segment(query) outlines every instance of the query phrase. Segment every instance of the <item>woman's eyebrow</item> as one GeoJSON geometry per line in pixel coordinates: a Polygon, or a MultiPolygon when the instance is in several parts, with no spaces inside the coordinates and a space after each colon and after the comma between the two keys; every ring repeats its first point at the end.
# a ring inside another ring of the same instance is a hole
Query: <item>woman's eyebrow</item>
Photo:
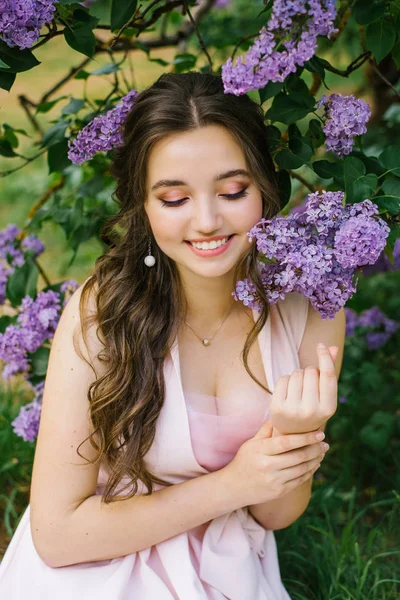
{"type": "MultiPolygon", "coordinates": [[[[160,187],[170,187],[184,185],[182,186],[187,186],[188,184],[181,180],[172,180],[164,179],[157,182],[151,187],[151,191],[154,191],[160,187]]],[[[239,175],[243,175],[249,177],[250,177],[249,172],[243,169],[237,169],[233,170],[230,170],[219,175],[214,178],[215,182],[231,177],[239,175]]]]}

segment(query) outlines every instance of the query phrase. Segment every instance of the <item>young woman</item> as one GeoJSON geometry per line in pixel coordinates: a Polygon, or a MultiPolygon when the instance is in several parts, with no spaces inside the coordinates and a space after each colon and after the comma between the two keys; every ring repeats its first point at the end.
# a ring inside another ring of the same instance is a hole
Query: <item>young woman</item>
{"type": "Polygon", "coordinates": [[[262,217],[271,218],[279,212],[279,194],[262,109],[248,97],[224,94],[221,77],[195,72],[165,75],[138,95],[124,126],[124,144],[115,151],[111,170],[117,181],[116,194],[121,209],[102,234],[110,249],[96,261],[93,274],[74,294],[64,310],[54,336],[45,385],[29,502],[0,567],[0,597],[68,600],[74,596],[88,600],[203,600],[286,600],[290,598],[282,582],[273,530],[288,526],[302,514],[309,503],[313,474],[326,452],[315,435],[326,423],[317,424],[314,430],[278,431],[268,419],[271,399],[278,392],[288,398],[307,390],[330,388],[333,395],[342,360],[345,327],[343,310],[332,320],[322,321],[303,296],[293,292],[273,306],[266,303],[257,267],[257,250],[246,234],[262,217]],[[256,284],[264,309],[259,313],[234,300],[235,282],[246,277],[256,284]],[[335,366],[328,350],[317,352],[319,342],[339,348],[335,366]],[[82,332],[83,345],[75,343],[82,332]]]}

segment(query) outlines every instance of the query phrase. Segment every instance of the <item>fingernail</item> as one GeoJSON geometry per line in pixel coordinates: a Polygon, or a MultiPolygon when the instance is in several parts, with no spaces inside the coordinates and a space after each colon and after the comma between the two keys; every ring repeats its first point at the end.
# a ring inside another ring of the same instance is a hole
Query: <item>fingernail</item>
{"type": "Polygon", "coordinates": [[[325,434],[324,432],[320,432],[316,434],[316,439],[319,440],[323,440],[325,438],[325,434]]]}
{"type": "Polygon", "coordinates": [[[323,349],[327,347],[322,343],[318,343],[317,347],[323,349]]]}

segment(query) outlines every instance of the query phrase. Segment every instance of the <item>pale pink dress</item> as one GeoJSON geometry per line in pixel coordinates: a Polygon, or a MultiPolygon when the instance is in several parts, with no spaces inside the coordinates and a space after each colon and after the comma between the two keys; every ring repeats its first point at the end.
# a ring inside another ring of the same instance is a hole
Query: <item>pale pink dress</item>
{"type": "MultiPolygon", "coordinates": [[[[109,560],[83,563],[60,568],[49,568],[39,557],[33,544],[30,526],[30,508],[29,504],[22,517],[0,565],[0,600],[70,600],[74,598],[89,600],[248,600],[291,600],[281,580],[276,543],[273,531],[265,529],[255,521],[245,506],[141,551],[109,560]]],[[[247,399],[239,413],[228,415],[229,400],[196,395],[188,391],[185,398],[181,379],[178,343],[176,339],[164,366],[166,393],[165,402],[157,422],[155,440],[145,459],[150,470],[170,482],[178,483],[223,467],[232,459],[243,441],[254,435],[268,415],[269,395],[265,393],[263,407],[260,398],[247,399]]],[[[276,305],[271,305],[268,320],[257,338],[268,384],[272,392],[279,377],[299,367],[298,351],[305,328],[309,302],[301,295],[293,292],[276,305]]],[[[107,478],[107,466],[104,462],[100,468],[96,493],[102,494],[107,478]]],[[[253,318],[257,321],[258,313],[253,310],[253,318]]],[[[145,489],[140,485],[139,494],[145,489]]]]}

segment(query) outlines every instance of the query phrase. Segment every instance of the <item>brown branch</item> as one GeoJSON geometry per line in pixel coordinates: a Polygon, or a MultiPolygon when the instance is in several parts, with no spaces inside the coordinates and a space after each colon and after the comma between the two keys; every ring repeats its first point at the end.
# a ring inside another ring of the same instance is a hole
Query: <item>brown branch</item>
{"type": "Polygon", "coordinates": [[[296,173],[290,170],[288,170],[289,175],[294,178],[301,182],[303,186],[307,187],[311,192],[313,192],[317,191],[317,189],[314,185],[309,182],[299,174],[296,173]]]}
{"type": "Polygon", "coordinates": [[[55,191],[64,187],[65,183],[65,177],[62,175],[59,182],[50,186],[38,201],[34,205],[30,210],[28,214],[27,220],[24,227],[28,227],[35,214],[49,199],[53,195],[55,191]]]}
{"type": "Polygon", "coordinates": [[[154,1],[151,6],[146,9],[143,14],[139,15],[128,22],[123,26],[113,39],[109,47],[113,49],[125,29],[132,27],[139,30],[139,33],[152,25],[157,22],[158,18],[163,14],[169,12],[174,8],[183,5],[185,0],[172,0],[164,5],[158,8],[154,11],[152,15],[147,21],[143,21],[143,15],[153,6],[159,1],[155,0],[154,1]]]}
{"type": "Polygon", "coordinates": [[[372,52],[368,51],[362,54],[355,59],[345,70],[337,69],[331,65],[325,66],[324,64],[324,69],[328,71],[332,72],[343,77],[347,77],[354,71],[360,67],[370,58],[372,52]]]}
{"type": "Polygon", "coordinates": [[[371,65],[373,69],[382,81],[392,89],[399,98],[400,98],[400,93],[395,87],[385,76],[378,68],[375,62],[375,60],[370,58],[369,60],[369,64],[371,65]]]}
{"type": "Polygon", "coordinates": [[[72,67],[67,75],[65,76],[52,87],[47,93],[43,95],[38,104],[40,104],[47,101],[51,95],[52,95],[61,87],[66,83],[73,77],[81,70],[82,70],[91,59],[86,57],[80,64],[75,67],[72,67]]]}
{"type": "Polygon", "coordinates": [[[14,168],[7,171],[1,172],[0,173],[0,177],[4,177],[15,172],[24,167],[30,162],[34,161],[37,158],[43,154],[47,151],[47,147],[45,149],[38,153],[32,157],[28,158],[25,158],[25,163],[22,164],[17,167],[14,168]]]}
{"type": "MultiPolygon", "coordinates": [[[[146,40],[145,44],[150,49],[171,47],[186,39],[193,33],[194,29],[193,23],[186,21],[175,34],[155,38],[146,40]]],[[[70,69],[69,73],[56,83],[40,100],[38,105],[46,101],[82,69],[91,59],[86,57],[79,65],[70,69]]],[[[120,38],[112,49],[113,52],[126,52],[142,50],[135,45],[135,40],[124,36],[120,38]]],[[[195,15],[195,24],[199,23],[214,5],[215,0],[205,0],[204,4],[200,6],[195,15]]],[[[104,52],[110,52],[111,42],[102,42],[98,39],[94,55],[104,52]]],[[[172,2],[167,5],[171,9],[172,2]]],[[[178,0],[181,4],[183,0],[178,0]]]]}
{"type": "Polygon", "coordinates": [[[22,108],[25,112],[28,118],[36,132],[43,136],[43,131],[40,125],[34,115],[30,112],[29,107],[36,108],[38,106],[34,103],[24,95],[19,95],[18,100],[22,108]]]}
{"type": "Polygon", "coordinates": [[[185,9],[188,15],[197,36],[199,41],[200,46],[205,54],[209,63],[211,72],[213,72],[213,65],[212,60],[210,56],[198,29],[196,21],[194,20],[188,5],[187,0],[184,0],[185,5],[185,9]]]}
{"type": "Polygon", "coordinates": [[[309,94],[313,96],[317,93],[320,87],[322,82],[322,78],[321,77],[318,73],[314,72],[312,73],[313,81],[311,86],[309,89],[309,94]]]}

